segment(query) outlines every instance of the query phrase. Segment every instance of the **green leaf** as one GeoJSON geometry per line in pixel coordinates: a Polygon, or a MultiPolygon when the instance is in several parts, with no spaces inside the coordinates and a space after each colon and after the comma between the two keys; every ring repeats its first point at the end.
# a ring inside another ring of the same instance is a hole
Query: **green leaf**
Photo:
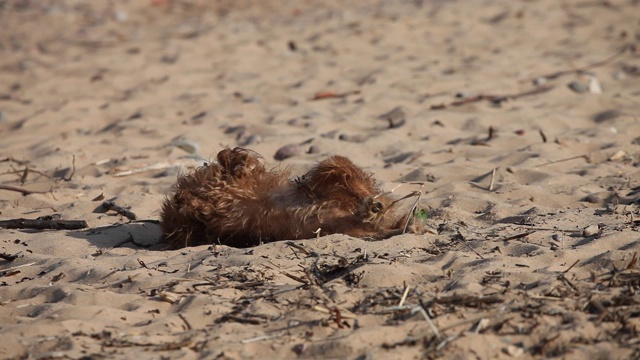
{"type": "Polygon", "coordinates": [[[415,216],[417,220],[422,222],[425,223],[427,222],[427,213],[426,209],[418,209],[415,214],[415,216]]]}

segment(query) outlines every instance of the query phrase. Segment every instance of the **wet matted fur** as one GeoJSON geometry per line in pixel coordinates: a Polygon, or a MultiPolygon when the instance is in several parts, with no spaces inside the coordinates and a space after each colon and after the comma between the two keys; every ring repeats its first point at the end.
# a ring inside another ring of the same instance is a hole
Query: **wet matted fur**
{"type": "Polygon", "coordinates": [[[217,162],[200,167],[188,174],[179,176],[174,192],[164,202],[161,213],[161,223],[165,240],[172,249],[205,244],[222,244],[239,247],[247,247],[278,240],[313,238],[319,228],[321,234],[341,233],[356,237],[380,239],[401,232],[407,216],[399,216],[392,211],[394,201],[378,188],[371,174],[358,167],[345,157],[333,156],[319,163],[304,175],[291,180],[289,171],[279,169],[267,170],[258,154],[242,148],[220,150],[217,156],[217,162]]]}

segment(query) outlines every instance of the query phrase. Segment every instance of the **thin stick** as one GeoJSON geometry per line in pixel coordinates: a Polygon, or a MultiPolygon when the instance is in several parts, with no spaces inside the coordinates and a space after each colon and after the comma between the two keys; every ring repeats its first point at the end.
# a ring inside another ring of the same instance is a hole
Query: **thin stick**
{"type": "Polygon", "coordinates": [[[521,97],[544,93],[552,90],[555,86],[543,86],[524,92],[506,95],[480,95],[460,100],[454,101],[448,104],[441,104],[431,105],[430,110],[438,110],[445,109],[449,107],[454,107],[461,106],[466,104],[473,103],[485,100],[496,103],[500,103],[507,100],[513,99],[517,99],[521,97]]]}
{"type": "Polygon", "coordinates": [[[397,185],[390,190],[389,193],[393,193],[396,190],[402,186],[403,186],[403,183],[401,183],[397,185]]]}
{"type": "Polygon", "coordinates": [[[545,134],[542,129],[539,129],[539,133],[542,139],[543,143],[547,143],[547,138],[545,134]]]}
{"type": "MultiPolygon", "coordinates": [[[[502,239],[501,241],[508,241],[523,238],[528,236],[536,232],[537,231],[531,231],[527,232],[518,234],[502,239]]],[[[556,230],[551,230],[553,231],[555,231],[556,230]]],[[[552,229],[548,229],[550,230],[552,229]]]]}
{"type": "Polygon", "coordinates": [[[494,184],[494,180],[497,168],[494,168],[492,171],[491,178],[488,191],[489,190],[491,193],[493,190],[494,184]]]}
{"type": "Polygon", "coordinates": [[[422,299],[419,299],[420,306],[414,308],[421,312],[427,323],[436,337],[436,338],[440,339],[442,338],[442,334],[436,326],[429,316],[427,312],[427,309],[422,299]]]}
{"type": "Polygon", "coordinates": [[[490,312],[490,313],[474,317],[468,319],[462,320],[453,324],[443,327],[443,331],[455,328],[456,327],[467,324],[476,322],[485,318],[489,318],[494,317],[500,314],[500,312],[495,311],[497,312],[490,312]]]}
{"type": "Polygon", "coordinates": [[[0,163],[5,162],[14,162],[18,164],[19,165],[24,165],[29,163],[29,161],[25,160],[21,161],[21,160],[14,159],[13,157],[6,157],[1,159],[0,158],[0,163]]]}
{"type": "Polygon", "coordinates": [[[426,236],[426,235],[425,233],[425,237],[438,252],[440,254],[442,254],[442,252],[436,245],[433,241],[426,236]]]}
{"type": "Polygon", "coordinates": [[[286,244],[285,245],[289,246],[301,251],[302,252],[306,255],[310,255],[310,253],[307,249],[300,245],[296,244],[292,241],[288,241],[284,243],[286,244]]]}
{"type": "Polygon", "coordinates": [[[545,166],[562,162],[573,160],[577,159],[584,158],[586,159],[588,155],[584,154],[582,155],[576,156],[568,158],[558,160],[549,162],[542,164],[534,166],[534,168],[542,167],[545,166]]]}
{"type": "Polygon", "coordinates": [[[32,262],[30,263],[19,265],[2,270],[6,272],[11,271],[20,268],[31,266],[35,264],[36,264],[36,262],[32,262]]]}
{"type": "Polygon", "coordinates": [[[564,75],[583,72],[591,69],[605,65],[611,62],[620,56],[624,54],[627,50],[631,48],[632,44],[626,44],[619,50],[611,56],[605,59],[588,65],[583,67],[570,70],[564,70],[549,74],[541,76],[535,77],[537,78],[554,79],[564,75]]]}
{"type": "Polygon", "coordinates": [[[452,342],[460,337],[460,335],[456,334],[443,339],[436,347],[436,351],[439,351],[443,349],[448,343],[452,342]]]}
{"type": "Polygon", "coordinates": [[[191,324],[189,322],[184,316],[183,314],[178,313],[178,315],[182,321],[183,321],[187,328],[187,330],[191,330],[192,328],[191,324]]]}
{"type": "Polygon", "coordinates": [[[27,167],[21,170],[12,170],[2,173],[0,173],[0,175],[5,175],[18,174],[18,173],[22,174],[20,180],[23,184],[26,179],[24,175],[26,171],[28,174],[33,173],[43,176],[50,179],[52,177],[51,176],[41,171],[36,170],[27,166],[27,167]]]}
{"type": "Polygon", "coordinates": [[[478,256],[482,259],[484,259],[484,257],[474,249],[465,241],[463,241],[464,244],[478,256]]]}
{"type": "Polygon", "coordinates": [[[28,190],[23,188],[15,187],[13,186],[0,184],[0,190],[2,190],[13,191],[22,193],[23,195],[36,194],[42,194],[47,193],[51,190],[47,191],[38,191],[28,190]]]}
{"type": "Polygon", "coordinates": [[[335,98],[343,98],[351,95],[355,95],[360,94],[360,90],[354,90],[352,91],[348,91],[341,93],[336,93],[332,91],[320,92],[315,94],[313,98],[309,99],[312,100],[319,100],[335,98]]]}
{"type": "Polygon", "coordinates": [[[569,271],[576,265],[579,263],[580,259],[577,260],[568,268],[562,272],[563,274],[568,272],[569,271]]]}
{"type": "Polygon", "coordinates": [[[70,175],[66,178],[63,177],[63,180],[67,182],[71,181],[71,180],[74,175],[76,170],[75,161],[75,155],[73,155],[72,158],[72,171],[70,175]]]}
{"type": "Polygon", "coordinates": [[[419,201],[421,197],[421,192],[420,192],[415,191],[410,194],[401,199],[401,200],[409,197],[410,196],[414,196],[418,195],[408,214],[407,215],[407,219],[404,226],[403,231],[402,233],[405,234],[407,230],[409,224],[417,208],[419,201]]]}
{"type": "Polygon", "coordinates": [[[128,176],[145,172],[149,171],[160,170],[177,167],[181,167],[198,166],[195,161],[191,165],[187,162],[183,161],[175,161],[171,162],[161,162],[149,165],[141,166],[125,170],[121,170],[117,168],[112,169],[107,172],[114,177],[121,177],[128,176]]]}
{"type": "Polygon", "coordinates": [[[267,340],[268,340],[279,337],[283,335],[283,333],[279,333],[277,334],[271,335],[267,335],[259,336],[242,340],[241,343],[246,344],[260,341],[267,340]]]}
{"type": "Polygon", "coordinates": [[[398,306],[402,307],[408,295],[410,288],[410,286],[408,285],[406,286],[400,301],[398,306]]]}
{"type": "Polygon", "coordinates": [[[541,231],[558,231],[564,233],[564,232],[571,233],[577,231],[575,230],[569,229],[553,228],[541,227],[537,227],[532,225],[522,224],[511,223],[507,223],[506,225],[513,226],[522,226],[532,230],[541,231]]]}
{"type": "Polygon", "coordinates": [[[566,299],[564,298],[551,297],[549,296],[544,296],[531,295],[528,297],[535,300],[539,300],[558,301],[562,301],[566,299]]]}

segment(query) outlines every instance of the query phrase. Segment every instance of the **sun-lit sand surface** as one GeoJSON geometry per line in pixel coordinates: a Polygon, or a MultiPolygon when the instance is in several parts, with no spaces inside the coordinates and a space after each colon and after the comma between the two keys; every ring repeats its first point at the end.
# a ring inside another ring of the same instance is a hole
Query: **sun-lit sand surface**
{"type": "Polygon", "coordinates": [[[113,1],[0,1],[0,220],[58,215],[67,220],[86,220],[90,228],[79,230],[0,229],[0,359],[112,358],[117,359],[250,359],[316,358],[383,359],[638,358],[640,341],[640,269],[635,255],[640,251],[640,47],[640,4],[636,1],[472,1],[239,1],[113,1]],[[334,155],[346,156],[378,179],[380,188],[399,198],[418,190],[422,194],[418,209],[426,231],[373,242],[337,234],[305,240],[279,241],[250,248],[204,245],[168,251],[160,243],[159,211],[177,176],[212,160],[221,149],[240,146],[263,155],[268,169],[289,167],[295,175],[334,155]],[[136,222],[101,206],[108,199],[136,214],[136,222]]]}

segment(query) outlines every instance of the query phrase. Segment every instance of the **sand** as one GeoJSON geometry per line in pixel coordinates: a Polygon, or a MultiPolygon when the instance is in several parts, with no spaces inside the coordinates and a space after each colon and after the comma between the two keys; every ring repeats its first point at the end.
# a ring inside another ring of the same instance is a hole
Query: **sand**
{"type": "Polygon", "coordinates": [[[10,359],[106,358],[121,359],[277,359],[292,358],[381,359],[640,358],[640,271],[636,255],[640,250],[640,107],[639,2],[628,0],[592,1],[372,1],[210,1],[200,0],[106,2],[60,1],[0,1],[0,220],[60,215],[65,220],[86,220],[90,228],[78,230],[0,229],[0,357],[10,359]],[[400,196],[420,190],[420,220],[426,222],[425,233],[400,235],[381,241],[368,241],[340,235],[270,243],[243,250],[214,244],[165,252],[160,241],[159,208],[179,174],[210,160],[221,148],[242,146],[262,154],[268,167],[289,167],[298,174],[331,155],[342,154],[375,175],[381,187],[400,196]],[[107,199],[137,214],[137,222],[102,207],[107,199]],[[280,161],[273,157],[286,144],[293,156],[280,161]]]}

